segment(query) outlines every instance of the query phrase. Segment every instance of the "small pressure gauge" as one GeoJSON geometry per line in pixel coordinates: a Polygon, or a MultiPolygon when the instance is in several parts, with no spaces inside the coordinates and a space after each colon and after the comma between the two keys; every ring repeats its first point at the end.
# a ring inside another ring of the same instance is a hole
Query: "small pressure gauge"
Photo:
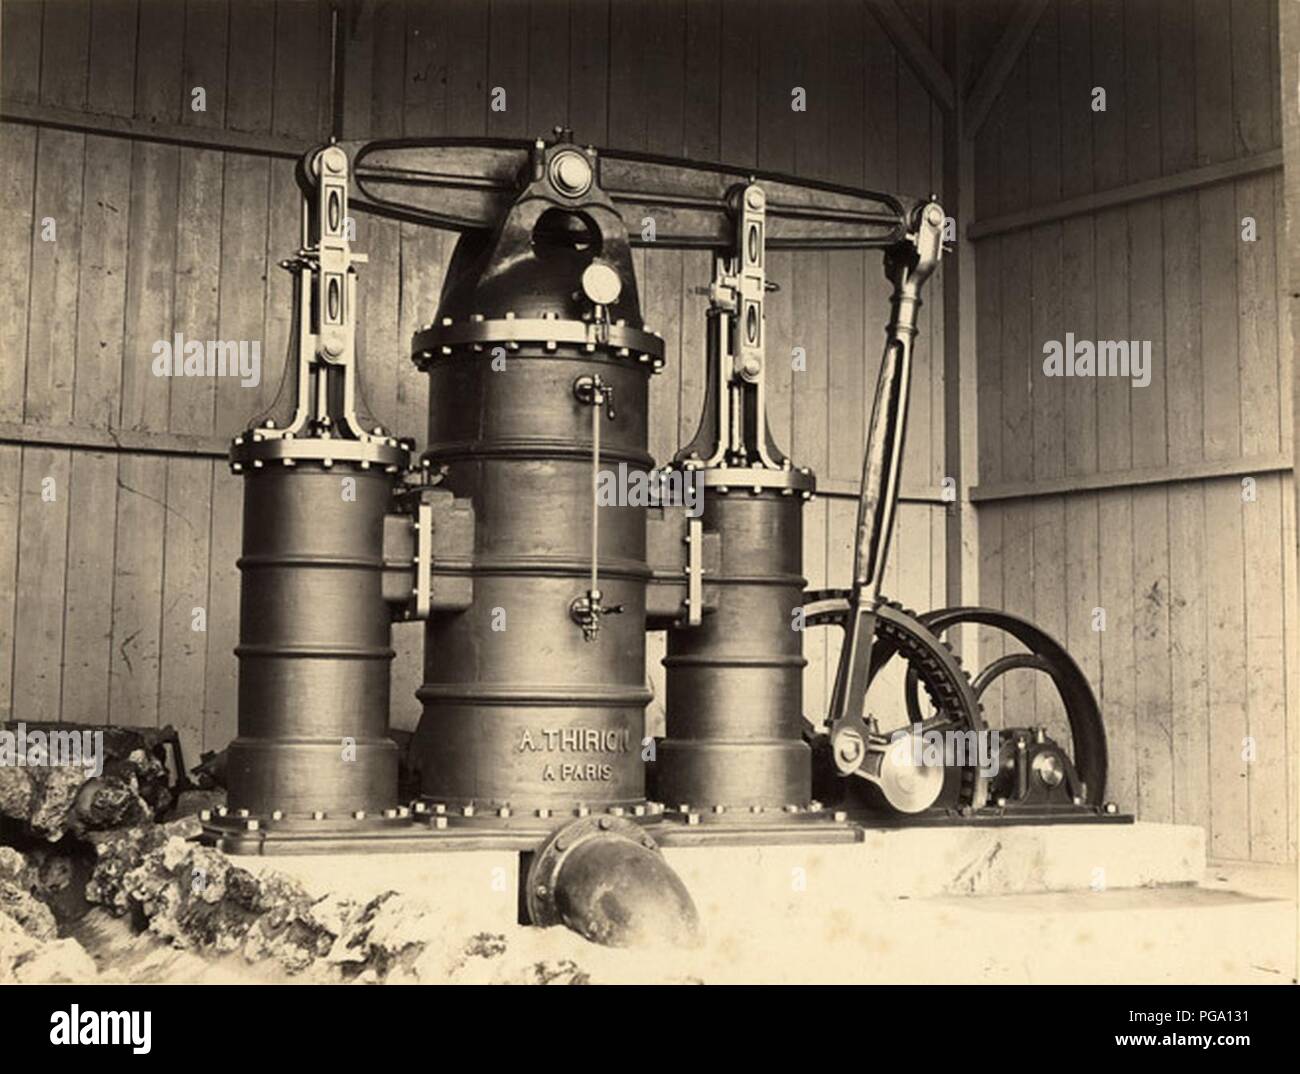
{"type": "Polygon", "coordinates": [[[581,277],[582,290],[590,302],[598,306],[607,306],[615,303],[621,294],[622,283],[617,271],[608,263],[597,260],[588,265],[581,277]]]}

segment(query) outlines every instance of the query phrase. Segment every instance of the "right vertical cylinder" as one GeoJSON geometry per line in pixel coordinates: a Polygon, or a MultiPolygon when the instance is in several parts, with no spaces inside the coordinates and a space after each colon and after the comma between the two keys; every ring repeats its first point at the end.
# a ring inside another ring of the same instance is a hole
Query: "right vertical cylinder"
{"type": "Polygon", "coordinates": [[[666,735],[657,749],[657,795],[670,809],[684,804],[701,811],[805,808],[811,799],[811,757],[802,735],[803,635],[798,615],[806,582],[802,575],[802,507],[813,486],[812,475],[795,469],[779,471],[721,467],[705,469],[704,529],[720,534],[722,563],[718,575],[708,577],[717,594],[717,608],[696,627],[669,630],[666,669],[666,735]]]}

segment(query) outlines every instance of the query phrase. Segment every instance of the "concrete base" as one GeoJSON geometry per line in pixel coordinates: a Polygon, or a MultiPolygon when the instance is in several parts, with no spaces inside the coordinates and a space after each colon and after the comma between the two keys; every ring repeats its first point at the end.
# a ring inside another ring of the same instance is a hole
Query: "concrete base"
{"type": "MultiPolygon", "coordinates": [[[[959,895],[996,895],[1103,890],[1196,884],[1206,871],[1204,831],[1198,827],[1140,823],[1129,825],[1081,825],[984,828],[964,827],[867,831],[860,843],[831,845],[671,846],[663,850],[706,918],[713,912],[756,914],[760,918],[807,910],[811,902],[823,910],[861,905],[863,899],[912,899],[959,895]]],[[[477,927],[504,927],[518,922],[521,853],[509,849],[430,853],[395,853],[240,856],[237,864],[256,872],[269,868],[296,877],[311,891],[367,899],[386,891],[427,895],[441,910],[477,927]]]]}
{"type": "Polygon", "coordinates": [[[1294,868],[1272,867],[1265,887],[1225,865],[1206,870],[1202,830],[1163,824],[872,831],[852,845],[672,847],[665,854],[696,900],[707,940],[701,950],[630,952],[595,947],[564,928],[540,929],[519,926],[518,892],[521,855],[514,851],[240,857],[237,864],[253,871],[272,869],[295,876],[312,892],[367,900],[390,890],[403,895],[402,909],[384,927],[423,949],[416,979],[426,981],[534,980],[536,966],[576,966],[596,982],[821,983],[1290,983],[1297,977],[1294,868]],[[499,958],[466,958],[466,939],[484,933],[500,940],[510,954],[499,958]]]}

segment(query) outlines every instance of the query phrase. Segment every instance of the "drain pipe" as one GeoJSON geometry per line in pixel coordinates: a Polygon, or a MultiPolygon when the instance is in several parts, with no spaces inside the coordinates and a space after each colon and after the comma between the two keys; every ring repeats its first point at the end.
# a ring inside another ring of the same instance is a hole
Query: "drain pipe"
{"type": "Polygon", "coordinates": [[[602,816],[577,819],[552,834],[534,855],[526,880],[526,905],[531,924],[544,927],[562,924],[593,942],[612,947],[666,946],[693,947],[702,943],[698,912],[682,881],[668,865],[654,839],[636,823],[620,817],[602,816]]]}

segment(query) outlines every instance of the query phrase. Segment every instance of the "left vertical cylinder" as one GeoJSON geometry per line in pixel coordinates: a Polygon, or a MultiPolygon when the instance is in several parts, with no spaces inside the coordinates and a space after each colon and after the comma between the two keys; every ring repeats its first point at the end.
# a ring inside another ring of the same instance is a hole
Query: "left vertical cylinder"
{"type": "Polygon", "coordinates": [[[394,477],[384,466],[268,464],[245,469],[239,648],[238,736],[228,751],[229,806],[258,815],[323,813],[332,816],[381,811],[396,804],[398,749],[387,736],[392,624],[382,593],[384,515],[390,508],[394,477]]]}

